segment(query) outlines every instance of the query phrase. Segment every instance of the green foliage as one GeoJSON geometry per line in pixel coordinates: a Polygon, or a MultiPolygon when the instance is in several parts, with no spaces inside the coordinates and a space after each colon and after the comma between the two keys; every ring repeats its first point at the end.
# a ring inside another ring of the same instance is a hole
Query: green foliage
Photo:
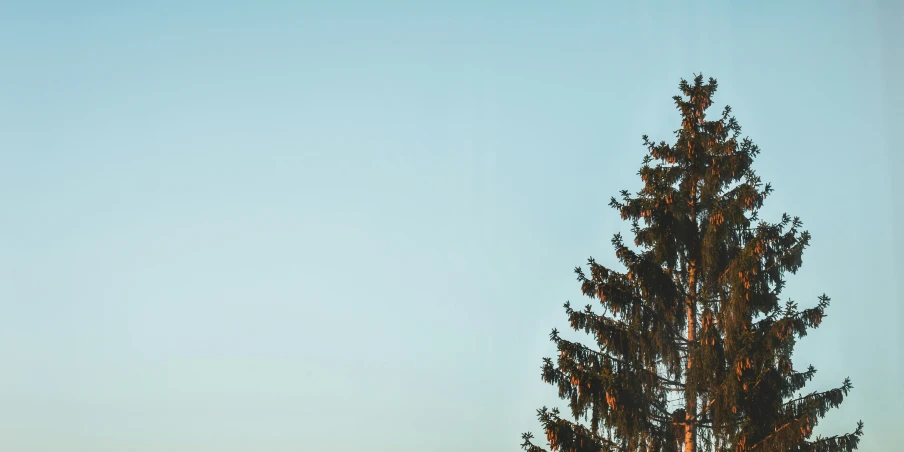
{"type": "MultiPolygon", "coordinates": [[[[751,168],[760,149],[747,138],[740,139],[741,128],[728,107],[713,121],[706,116],[718,84],[697,75],[692,82],[680,81],[681,96],[673,97],[683,121],[673,144],[642,139],[648,151],[639,173],[644,187],[633,195],[626,191],[609,202],[632,227],[635,249],[626,246],[620,234],[611,240],[624,271],[619,272],[589,259],[587,269],[575,268],[583,294],[599,303],[599,313],[590,304],[580,311],[564,304],[571,327],[592,337],[597,348],[564,339],[554,329],[550,337],[560,351],[557,359],[546,358],[542,367],[542,380],[557,387],[560,398],[568,402],[574,422],[561,417],[557,409],[537,411],[551,451],[569,452],[610,451],[854,451],[862,434],[862,422],[851,434],[813,438],[813,429],[828,410],[839,406],[853,385],[847,379],[839,388],[793,397],[815,376],[813,366],[799,372],[792,363],[793,345],[823,321],[830,299],[823,294],[814,308],[800,310],[791,300],[782,305],[779,298],[787,274],[797,272],[810,238],[799,219],[784,215],[776,224],[758,220],[758,211],[772,191],[751,168]],[[683,396],[683,405],[669,399],[676,394],[683,396]]],[[[529,452],[543,451],[527,433],[521,446],[529,452]]]]}

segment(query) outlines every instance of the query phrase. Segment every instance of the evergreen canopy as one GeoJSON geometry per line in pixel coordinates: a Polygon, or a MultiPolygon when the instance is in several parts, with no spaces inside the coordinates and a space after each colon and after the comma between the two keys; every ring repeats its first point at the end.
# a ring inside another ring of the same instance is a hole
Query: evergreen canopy
{"type": "MultiPolygon", "coordinates": [[[[551,450],[567,452],[626,451],[850,451],[856,449],[864,427],[860,422],[852,433],[828,437],[813,437],[813,428],[829,409],[838,407],[853,386],[847,378],[839,388],[799,395],[817,371],[811,366],[802,371],[791,363],[795,342],[821,323],[830,299],[823,294],[814,308],[800,309],[793,301],[779,302],[787,272],[796,273],[810,238],[799,219],[784,215],[776,224],[758,220],[758,212],[772,187],[763,184],[751,166],[760,149],[747,138],[740,139],[741,129],[728,106],[715,120],[706,115],[717,87],[717,80],[696,76],[692,82],[680,81],[681,95],[673,98],[683,120],[672,145],[643,138],[648,151],[639,174],[645,186],[633,196],[625,190],[609,204],[633,225],[634,250],[617,233],[611,242],[625,271],[619,272],[589,259],[586,269],[575,268],[584,295],[600,302],[596,312],[591,304],[580,310],[564,304],[572,329],[590,334],[598,346],[594,348],[564,339],[553,329],[551,336],[559,352],[557,359],[544,358],[542,379],[558,388],[559,397],[568,401],[572,422],[555,409],[539,409],[538,415],[551,450]]],[[[522,447],[529,452],[544,452],[525,432],[522,447]]]]}

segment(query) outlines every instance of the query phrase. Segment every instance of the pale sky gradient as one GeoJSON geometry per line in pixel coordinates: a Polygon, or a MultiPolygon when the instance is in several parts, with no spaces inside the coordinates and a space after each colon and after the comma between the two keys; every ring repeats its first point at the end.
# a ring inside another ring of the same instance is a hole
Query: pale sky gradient
{"type": "Polygon", "coordinates": [[[720,80],[715,111],[730,103],[746,133],[764,150],[755,167],[776,189],[763,214],[773,221],[783,212],[801,216],[814,238],[800,273],[790,278],[785,296],[810,306],[823,291],[834,299],[825,324],[799,344],[796,364],[820,369],[811,389],[828,389],[850,375],[856,390],[818,429],[824,436],[849,431],[860,418],[867,424],[862,451],[894,451],[901,443],[901,242],[893,232],[901,229],[902,35],[901,2],[756,2],[758,6],[733,6],[726,2],[624,2],[586,1],[326,2],[82,2],[4,1],[0,7],[0,244],[0,450],[11,452],[428,451],[517,451],[521,431],[539,432],[534,409],[557,404],[556,389],[540,382],[540,359],[553,353],[548,331],[565,327],[564,300],[583,305],[572,270],[591,256],[613,265],[610,237],[625,227],[606,202],[621,189],[638,190],[643,134],[669,141],[680,122],[671,100],[680,79],[701,71],[720,80]]]}

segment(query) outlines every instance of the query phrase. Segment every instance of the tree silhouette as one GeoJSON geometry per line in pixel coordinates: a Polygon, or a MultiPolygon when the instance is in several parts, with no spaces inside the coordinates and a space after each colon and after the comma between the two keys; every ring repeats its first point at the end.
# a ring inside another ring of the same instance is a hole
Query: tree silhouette
{"type": "MultiPolygon", "coordinates": [[[[850,451],[856,449],[864,427],[860,422],[852,433],[828,437],[813,437],[813,429],[828,410],[839,406],[852,387],[850,381],[824,392],[799,393],[817,371],[811,366],[802,371],[791,364],[795,342],[821,323],[830,299],[821,295],[815,307],[800,310],[794,301],[779,302],[787,272],[796,273],[810,239],[798,218],[785,215],[775,224],[759,220],[757,213],[772,190],[753,171],[752,164],[760,149],[747,138],[740,139],[741,129],[728,107],[713,121],[705,116],[717,87],[717,81],[697,75],[692,82],[680,81],[681,95],[673,98],[683,120],[672,145],[643,138],[648,153],[639,172],[644,187],[633,195],[626,191],[610,203],[632,226],[635,248],[628,247],[618,233],[611,242],[625,271],[619,272],[589,259],[586,269],[575,268],[584,295],[600,302],[596,312],[591,304],[580,310],[564,304],[572,329],[589,334],[596,341],[596,348],[564,339],[553,329],[550,339],[556,343],[559,357],[543,359],[542,379],[558,388],[559,397],[567,401],[574,421],[564,418],[557,409],[539,409],[538,415],[551,450],[572,452],[609,451],[850,451]]],[[[529,452],[543,451],[526,432],[522,447],[529,452]]]]}

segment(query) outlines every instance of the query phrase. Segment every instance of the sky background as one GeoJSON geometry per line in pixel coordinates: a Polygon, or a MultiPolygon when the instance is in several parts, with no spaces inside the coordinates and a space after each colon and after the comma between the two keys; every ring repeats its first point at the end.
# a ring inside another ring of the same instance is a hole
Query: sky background
{"type": "Polygon", "coordinates": [[[6,1],[0,4],[0,353],[0,450],[12,452],[102,451],[516,451],[523,431],[540,432],[534,410],[557,405],[556,390],[540,381],[541,359],[554,354],[548,331],[567,328],[562,302],[584,303],[572,271],[589,257],[615,265],[609,239],[626,228],[606,203],[622,189],[638,190],[643,134],[669,141],[680,120],[671,99],[680,80],[701,72],[720,81],[714,109],[730,104],[746,134],[763,149],[754,167],[775,189],[762,214],[773,221],[783,212],[801,216],[813,238],[800,273],[791,277],[783,295],[809,307],[823,291],[833,298],[826,322],[798,345],[796,364],[820,369],[809,390],[829,389],[850,375],[856,390],[816,430],[824,436],[850,431],[861,418],[867,425],[861,451],[893,451],[901,442],[902,243],[894,231],[902,228],[900,131],[904,9],[899,2],[758,2],[756,7],[717,2],[543,2],[535,1],[445,2],[97,2],[6,1]]]}

